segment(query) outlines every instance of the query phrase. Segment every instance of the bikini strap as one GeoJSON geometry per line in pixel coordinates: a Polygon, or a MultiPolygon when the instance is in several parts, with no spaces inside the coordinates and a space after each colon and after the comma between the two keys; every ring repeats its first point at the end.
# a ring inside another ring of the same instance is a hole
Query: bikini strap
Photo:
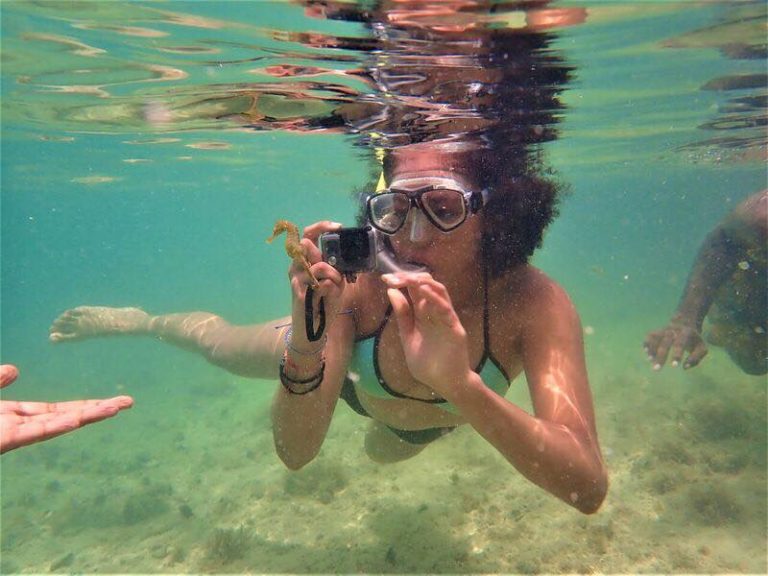
{"type": "Polygon", "coordinates": [[[484,358],[490,357],[491,350],[490,343],[490,324],[488,300],[488,267],[484,262],[483,267],[483,325],[484,347],[484,358]]]}

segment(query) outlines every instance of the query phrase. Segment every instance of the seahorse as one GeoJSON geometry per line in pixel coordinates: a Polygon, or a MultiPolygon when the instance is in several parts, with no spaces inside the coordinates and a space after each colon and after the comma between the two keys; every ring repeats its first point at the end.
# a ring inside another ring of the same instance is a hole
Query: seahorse
{"type": "Polygon", "coordinates": [[[285,231],[286,235],[285,249],[288,256],[297,264],[303,267],[309,275],[311,280],[311,286],[316,289],[320,284],[310,269],[311,264],[307,258],[304,248],[301,244],[297,226],[292,222],[285,220],[277,220],[274,226],[272,234],[267,240],[267,243],[271,243],[278,236],[285,231]]]}

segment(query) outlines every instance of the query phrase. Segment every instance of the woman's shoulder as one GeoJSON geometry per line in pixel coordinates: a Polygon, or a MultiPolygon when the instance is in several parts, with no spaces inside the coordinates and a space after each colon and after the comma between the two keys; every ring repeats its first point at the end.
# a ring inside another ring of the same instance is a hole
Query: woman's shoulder
{"type": "Polygon", "coordinates": [[[529,264],[524,264],[507,271],[491,282],[491,298],[496,306],[509,307],[519,311],[531,311],[538,315],[545,314],[549,311],[556,312],[561,312],[565,309],[574,310],[570,297],[563,287],[543,271],[529,264]]]}
{"type": "Polygon", "coordinates": [[[502,275],[495,279],[491,280],[491,286],[504,293],[511,293],[520,296],[534,297],[538,295],[543,291],[548,292],[558,292],[565,295],[565,290],[553,279],[544,272],[538,268],[529,264],[523,264],[506,271],[502,275]]]}

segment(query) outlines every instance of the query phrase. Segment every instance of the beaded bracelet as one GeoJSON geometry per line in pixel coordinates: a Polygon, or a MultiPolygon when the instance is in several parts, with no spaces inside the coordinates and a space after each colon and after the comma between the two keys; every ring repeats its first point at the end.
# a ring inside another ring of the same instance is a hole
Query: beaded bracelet
{"type": "Polygon", "coordinates": [[[287,354],[284,354],[279,365],[279,375],[280,381],[284,388],[290,393],[296,395],[304,395],[318,388],[323,380],[325,367],[325,360],[322,361],[318,373],[306,379],[294,379],[286,375],[284,370],[287,359],[287,354]]]}

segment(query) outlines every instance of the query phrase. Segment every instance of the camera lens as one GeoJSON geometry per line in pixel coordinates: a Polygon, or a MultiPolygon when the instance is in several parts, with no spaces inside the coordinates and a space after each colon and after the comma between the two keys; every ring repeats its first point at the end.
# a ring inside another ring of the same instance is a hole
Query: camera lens
{"type": "Polygon", "coordinates": [[[356,264],[364,262],[368,257],[370,248],[369,241],[369,237],[366,230],[353,229],[351,230],[343,230],[340,234],[340,243],[341,253],[349,264],[356,264]]]}

